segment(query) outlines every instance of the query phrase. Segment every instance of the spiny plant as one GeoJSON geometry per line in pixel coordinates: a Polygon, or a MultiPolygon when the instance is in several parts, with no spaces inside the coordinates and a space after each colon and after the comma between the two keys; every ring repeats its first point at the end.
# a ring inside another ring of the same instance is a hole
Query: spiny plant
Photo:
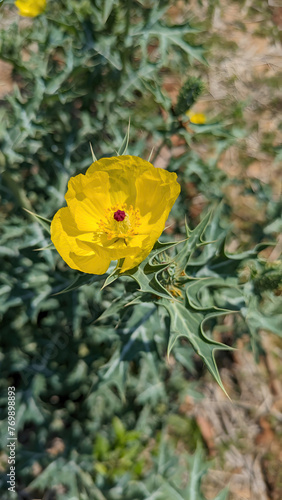
{"type": "MultiPolygon", "coordinates": [[[[152,162],[164,144],[171,145],[171,136],[177,132],[188,148],[179,158],[172,158],[168,169],[176,171],[182,185],[191,178],[209,200],[220,200],[228,178],[215,166],[220,153],[245,132],[240,127],[234,130],[222,123],[190,124],[188,130],[175,114],[172,103],[163,86],[163,75],[169,71],[179,74],[184,81],[194,62],[193,75],[205,63],[203,47],[194,45],[191,38],[200,32],[187,22],[177,26],[170,22],[166,13],[171,2],[82,1],[49,1],[45,12],[31,22],[14,22],[10,11],[13,1],[1,3],[1,13],[8,24],[1,28],[0,57],[11,65],[14,87],[1,105],[0,144],[0,165],[3,181],[0,190],[2,200],[0,250],[2,263],[0,304],[2,353],[0,387],[4,395],[9,384],[17,387],[17,478],[19,495],[39,497],[44,494],[64,500],[71,498],[119,499],[146,498],[202,498],[198,480],[202,473],[200,453],[194,456],[188,490],[181,489],[183,470],[173,452],[156,442],[154,465],[146,469],[133,440],[141,435],[145,444],[167,425],[166,416],[178,412],[180,398],[189,392],[191,378],[197,380],[194,349],[223,388],[214,357],[214,351],[232,348],[214,338],[213,327],[226,314],[243,315],[255,353],[261,353],[259,328],[280,334],[278,267],[270,273],[262,260],[257,258],[260,247],[234,256],[225,249],[226,232],[221,223],[225,213],[219,207],[198,224],[192,219],[184,228],[185,192],[172,213],[178,222],[177,239],[164,237],[140,266],[126,274],[112,268],[102,276],[81,273],[68,268],[52,248],[48,232],[51,217],[62,205],[68,179],[88,167],[90,162],[89,142],[93,143],[98,157],[124,154],[130,137],[123,138],[123,129],[131,118],[131,153],[146,158],[154,144],[156,149],[151,156],[152,162]],[[217,154],[206,162],[190,148],[192,142],[212,140],[217,154]],[[125,471],[125,450],[136,460],[137,470],[125,471]],[[113,433],[116,414],[122,423],[121,441],[113,433]],[[104,436],[108,453],[99,453],[98,435],[104,436]],[[167,363],[167,353],[176,363],[167,363]],[[107,473],[115,460],[116,468],[107,473]]],[[[199,91],[186,86],[180,93],[185,107],[199,97],[200,85],[188,79],[199,91]]],[[[3,425],[0,436],[1,446],[6,451],[6,430],[3,425]]],[[[6,487],[6,473],[0,473],[0,486],[6,487]]],[[[6,419],[6,400],[1,398],[1,411],[6,419]]],[[[242,322],[236,334],[243,334],[242,322]]]]}
{"type": "MultiPolygon", "coordinates": [[[[88,283],[105,278],[102,290],[109,286],[113,287],[116,280],[121,277],[125,283],[125,292],[97,319],[103,322],[126,309],[136,306],[140,309],[146,303],[150,304],[149,313],[144,315],[144,322],[157,311],[165,309],[170,319],[168,335],[167,352],[168,357],[179,339],[186,337],[220,386],[224,390],[217,367],[214,354],[216,350],[229,350],[233,348],[213,339],[212,330],[218,319],[227,314],[240,313],[244,318],[251,334],[256,340],[253,344],[256,355],[261,348],[258,335],[258,329],[267,323],[269,330],[279,334],[278,324],[281,316],[275,316],[264,321],[259,310],[259,304],[254,302],[254,294],[248,283],[242,283],[239,270],[252,259],[257,262],[258,253],[270,244],[266,242],[256,246],[253,250],[231,255],[226,249],[226,231],[219,226],[223,206],[218,206],[215,210],[206,214],[198,225],[192,231],[186,223],[186,239],[181,242],[163,242],[157,241],[152,251],[142,262],[132,269],[123,271],[124,258],[119,260],[113,271],[97,276],[86,274],[80,276],[62,292],[68,292],[88,283]],[[127,279],[133,280],[135,285],[127,279]]],[[[147,339],[142,341],[136,333],[141,328],[143,321],[139,321],[130,335],[125,337],[121,343],[119,355],[112,364],[107,375],[123,394],[123,381],[128,367],[125,358],[133,348],[135,357],[137,338],[139,345],[138,351],[148,350],[147,339]]],[[[277,272],[274,279],[272,272],[271,284],[277,286],[277,272]]],[[[46,221],[39,217],[39,222],[46,228],[46,221]]],[[[253,288],[257,289],[259,281],[253,280],[253,288]]]]}

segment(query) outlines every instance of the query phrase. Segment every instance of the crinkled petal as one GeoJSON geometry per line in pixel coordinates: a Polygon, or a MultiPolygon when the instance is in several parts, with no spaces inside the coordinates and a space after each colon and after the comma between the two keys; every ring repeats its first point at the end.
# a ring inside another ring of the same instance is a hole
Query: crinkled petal
{"type": "Polygon", "coordinates": [[[150,243],[150,235],[138,235],[126,242],[123,238],[109,240],[106,235],[102,235],[100,238],[96,238],[91,242],[87,235],[84,234],[77,238],[77,244],[86,251],[88,251],[94,248],[101,246],[105,252],[111,260],[118,260],[130,256],[134,256],[140,253],[142,248],[147,248],[150,243]]]}
{"type": "Polygon", "coordinates": [[[116,170],[120,170],[129,171],[136,178],[144,171],[148,169],[153,167],[151,163],[142,159],[139,157],[131,155],[122,155],[120,156],[107,158],[103,158],[91,164],[91,165],[86,172],[86,176],[90,175],[97,171],[105,171],[109,173],[112,171],[113,175],[116,170]]]}
{"type": "Polygon", "coordinates": [[[79,243],[83,233],[79,231],[68,207],[60,209],[55,215],[51,224],[51,239],[62,258],[72,269],[76,269],[83,272],[93,274],[104,274],[108,268],[111,260],[104,250],[96,245],[92,245],[92,247],[82,248],[79,243]]]}
{"type": "Polygon", "coordinates": [[[143,174],[136,179],[136,189],[137,193],[136,200],[136,205],[139,209],[143,225],[159,225],[159,221],[161,220],[161,226],[165,222],[174,203],[180,192],[180,186],[177,182],[177,176],[175,173],[171,173],[159,168],[152,167],[150,170],[146,170],[143,174]]]}
{"type": "MultiPolygon", "coordinates": [[[[149,254],[154,246],[154,245],[161,233],[157,233],[152,231],[139,247],[139,251],[135,252],[130,255],[126,256],[121,269],[121,273],[122,273],[135,267],[141,263],[149,254]]],[[[140,237],[143,235],[139,235],[139,239],[140,237]]],[[[163,228],[161,231],[162,232],[163,228]]],[[[137,240],[136,243],[137,245],[137,240]]]]}
{"type": "Polygon", "coordinates": [[[111,205],[120,205],[125,203],[129,206],[135,204],[136,198],[136,186],[135,188],[136,178],[143,172],[152,167],[150,163],[135,156],[124,155],[126,156],[121,156],[109,158],[103,158],[93,163],[86,172],[86,176],[91,176],[100,171],[106,171],[109,176],[109,192],[111,200],[111,205]]]}
{"type": "Polygon", "coordinates": [[[102,172],[98,171],[89,176],[81,174],[71,178],[68,184],[68,190],[65,196],[66,201],[79,230],[86,232],[87,231],[96,231],[99,227],[99,222],[104,216],[106,210],[111,204],[109,193],[109,177],[107,172],[102,172]]]}

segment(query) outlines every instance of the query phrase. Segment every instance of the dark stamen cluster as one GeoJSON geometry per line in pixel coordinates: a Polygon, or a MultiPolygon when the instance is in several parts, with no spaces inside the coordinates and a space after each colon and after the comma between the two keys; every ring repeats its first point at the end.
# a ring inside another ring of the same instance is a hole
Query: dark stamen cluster
{"type": "Polygon", "coordinates": [[[125,219],[126,215],[126,213],[122,210],[117,210],[114,214],[114,219],[117,221],[123,221],[125,219]]]}

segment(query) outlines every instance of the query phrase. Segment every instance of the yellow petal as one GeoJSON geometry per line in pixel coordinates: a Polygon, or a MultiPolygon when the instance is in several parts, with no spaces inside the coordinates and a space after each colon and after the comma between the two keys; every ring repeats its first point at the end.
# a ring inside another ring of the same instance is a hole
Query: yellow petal
{"type": "Polygon", "coordinates": [[[133,255],[140,254],[141,248],[147,247],[150,243],[150,235],[138,235],[134,237],[130,240],[119,238],[120,239],[114,238],[109,240],[106,235],[101,235],[98,239],[98,236],[91,241],[87,234],[82,234],[77,240],[77,244],[86,251],[94,249],[98,246],[102,246],[104,250],[110,258],[112,260],[118,260],[122,258],[133,255]]]}
{"type": "Polygon", "coordinates": [[[86,172],[86,176],[90,176],[99,171],[106,171],[109,176],[109,192],[112,205],[128,203],[127,206],[134,205],[136,198],[136,193],[135,182],[137,177],[144,171],[153,166],[150,163],[135,156],[124,155],[122,156],[107,158],[103,158],[93,163],[86,172]]]}
{"type": "Polygon", "coordinates": [[[164,224],[173,205],[180,192],[180,186],[177,182],[177,176],[175,173],[171,173],[159,168],[154,168],[152,165],[152,168],[143,173],[136,181],[136,189],[137,193],[136,200],[136,204],[140,211],[142,225],[154,225],[159,226],[164,224]]]}
{"type": "Polygon", "coordinates": [[[98,229],[99,222],[103,217],[106,210],[111,204],[109,193],[109,177],[107,172],[100,172],[98,171],[89,176],[81,174],[71,178],[68,184],[68,190],[65,196],[68,206],[80,231],[94,231],[98,229]]]}
{"type": "Polygon", "coordinates": [[[76,269],[82,272],[93,274],[104,274],[107,270],[110,264],[110,259],[103,248],[93,245],[92,247],[84,248],[79,244],[82,233],[77,228],[76,224],[68,207],[60,209],[55,215],[51,224],[51,239],[62,258],[72,269],[76,269]]]}
{"type": "Polygon", "coordinates": [[[115,176],[114,172],[118,170],[129,171],[135,179],[139,175],[144,171],[152,167],[152,164],[147,161],[142,159],[139,157],[131,155],[122,155],[120,156],[107,158],[103,158],[91,164],[86,173],[87,176],[97,171],[105,171],[109,173],[112,172],[115,176]]]}

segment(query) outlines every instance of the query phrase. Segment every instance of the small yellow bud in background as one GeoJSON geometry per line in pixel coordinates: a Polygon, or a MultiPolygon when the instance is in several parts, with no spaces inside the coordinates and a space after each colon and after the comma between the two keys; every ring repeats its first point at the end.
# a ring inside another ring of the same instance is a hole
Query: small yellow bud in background
{"type": "Polygon", "coordinates": [[[195,113],[189,110],[184,114],[189,118],[189,119],[191,123],[196,124],[205,124],[206,122],[206,115],[202,113],[195,113]]]}
{"type": "Polygon", "coordinates": [[[18,0],[14,3],[18,9],[21,16],[30,17],[35,17],[43,13],[46,7],[47,0],[18,0]]]}

